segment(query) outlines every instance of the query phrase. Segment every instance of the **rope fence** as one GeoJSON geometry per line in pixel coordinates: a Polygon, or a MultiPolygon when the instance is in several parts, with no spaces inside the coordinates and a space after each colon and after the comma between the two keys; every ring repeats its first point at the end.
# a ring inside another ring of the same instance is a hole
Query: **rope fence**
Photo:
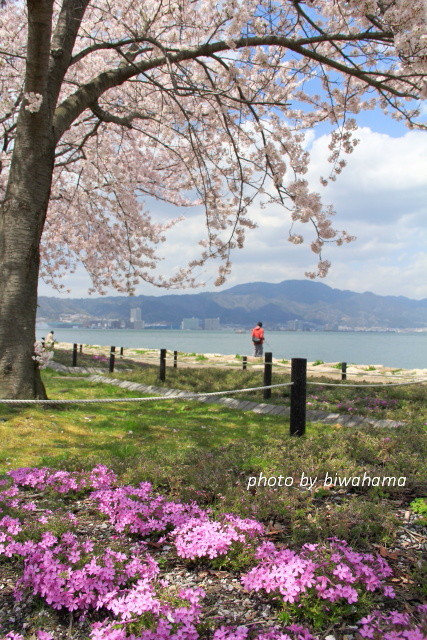
{"type": "MultiPolygon", "coordinates": [[[[207,392],[189,392],[184,390],[163,395],[128,398],[73,399],[0,399],[0,404],[17,406],[24,405],[47,405],[51,406],[73,404],[96,404],[141,402],[180,399],[196,399],[262,391],[264,399],[271,399],[271,389],[290,387],[290,435],[302,436],[305,432],[306,422],[307,385],[352,388],[381,388],[407,386],[427,383],[427,379],[418,379],[402,382],[387,382],[372,384],[356,384],[348,383],[346,379],[346,363],[342,363],[342,378],[340,382],[307,381],[307,360],[303,358],[291,358],[291,382],[272,384],[273,357],[271,352],[266,352],[264,358],[264,377],[262,386],[250,387],[221,391],[207,392]]],[[[159,381],[164,381],[166,377],[166,349],[160,349],[159,381]]],[[[115,347],[111,347],[109,366],[110,373],[114,370],[115,347]]],[[[73,368],[77,362],[77,344],[73,344],[73,368]]],[[[177,366],[176,352],[174,352],[174,367],[177,366]]],[[[119,353],[123,356],[123,347],[119,353]]]]}
{"type": "Polygon", "coordinates": [[[211,392],[200,392],[196,393],[181,391],[175,394],[169,394],[161,396],[155,396],[131,398],[116,398],[94,399],[0,399],[0,404],[11,405],[32,405],[45,404],[49,405],[66,404],[100,404],[122,402],[139,402],[178,399],[192,399],[204,397],[229,395],[261,390],[268,388],[277,388],[281,387],[292,386],[292,382],[288,383],[283,383],[272,385],[268,387],[262,386],[221,391],[211,392]]]}

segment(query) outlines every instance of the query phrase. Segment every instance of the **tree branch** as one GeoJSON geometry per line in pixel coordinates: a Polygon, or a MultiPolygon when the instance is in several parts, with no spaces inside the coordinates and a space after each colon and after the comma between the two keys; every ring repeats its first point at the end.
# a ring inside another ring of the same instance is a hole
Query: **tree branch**
{"type": "Polygon", "coordinates": [[[128,115],[123,117],[117,116],[108,112],[101,108],[96,100],[90,107],[91,111],[102,121],[108,123],[112,123],[124,126],[128,128],[132,128],[132,124],[133,120],[138,119],[151,119],[151,116],[143,114],[139,112],[132,112],[128,115]]]}
{"type": "MultiPolygon", "coordinates": [[[[228,42],[222,41],[210,44],[204,44],[194,49],[185,49],[148,60],[125,65],[103,72],[79,89],[65,100],[57,107],[54,120],[54,127],[57,141],[79,115],[97,101],[102,94],[112,88],[120,85],[139,74],[167,65],[193,60],[199,57],[210,57],[214,54],[233,49],[228,42]]],[[[311,44],[329,41],[338,42],[355,42],[366,40],[378,40],[379,36],[385,41],[392,35],[387,32],[379,33],[365,32],[361,34],[339,34],[301,39],[297,41],[288,38],[275,35],[249,37],[237,39],[233,44],[233,48],[238,49],[250,47],[269,46],[275,46],[291,50],[310,60],[316,61],[344,74],[356,77],[377,90],[384,91],[397,97],[415,97],[408,91],[400,91],[373,77],[382,74],[367,71],[344,64],[306,47],[311,44]]]]}

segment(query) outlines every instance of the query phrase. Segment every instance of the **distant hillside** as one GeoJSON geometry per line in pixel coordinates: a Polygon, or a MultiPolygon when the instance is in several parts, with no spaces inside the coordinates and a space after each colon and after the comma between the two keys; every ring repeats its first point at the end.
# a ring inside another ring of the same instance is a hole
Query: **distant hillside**
{"type": "Polygon", "coordinates": [[[165,322],[173,326],[179,326],[183,318],[196,317],[202,319],[219,317],[222,325],[248,327],[262,319],[268,327],[284,327],[295,321],[313,328],[346,326],[352,328],[360,327],[367,328],[377,327],[406,329],[427,327],[427,298],[419,301],[400,296],[381,296],[366,292],[361,294],[346,290],[334,289],[322,283],[303,280],[291,280],[278,283],[254,282],[236,286],[221,292],[176,295],[172,294],[156,297],[152,296],[83,298],[66,300],[43,296],[39,298],[39,316],[57,322],[63,315],[86,315],[88,319],[101,318],[128,321],[131,308],[141,307],[143,321],[147,323],[165,322]]]}

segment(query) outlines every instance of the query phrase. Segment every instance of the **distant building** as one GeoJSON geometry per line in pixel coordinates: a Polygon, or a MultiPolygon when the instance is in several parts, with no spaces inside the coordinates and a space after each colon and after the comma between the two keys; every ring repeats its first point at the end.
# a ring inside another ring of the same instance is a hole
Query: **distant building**
{"type": "Polygon", "coordinates": [[[302,323],[297,319],[293,319],[295,320],[289,320],[286,325],[288,330],[293,331],[297,331],[301,329],[302,327],[302,323]]]}
{"type": "Polygon", "coordinates": [[[139,308],[132,308],[130,311],[130,319],[131,327],[136,330],[139,330],[144,328],[144,323],[142,320],[142,313],[141,308],[137,307],[139,308]]]}
{"type": "Polygon", "coordinates": [[[205,318],[203,322],[203,326],[204,330],[209,330],[213,331],[221,329],[220,328],[220,319],[218,318],[205,318]]]}
{"type": "Polygon", "coordinates": [[[193,317],[191,318],[183,318],[182,322],[181,323],[181,329],[184,330],[199,330],[200,328],[200,319],[198,318],[193,317]]]}

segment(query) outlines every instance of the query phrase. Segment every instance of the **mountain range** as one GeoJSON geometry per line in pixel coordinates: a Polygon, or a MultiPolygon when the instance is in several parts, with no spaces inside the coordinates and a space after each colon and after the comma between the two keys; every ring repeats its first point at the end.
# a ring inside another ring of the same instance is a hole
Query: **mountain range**
{"type": "Polygon", "coordinates": [[[159,296],[123,296],[67,299],[40,296],[38,317],[55,323],[67,316],[81,316],[89,319],[114,319],[129,323],[131,309],[140,308],[143,321],[148,324],[163,323],[171,327],[179,327],[183,318],[219,318],[221,325],[240,327],[250,327],[260,319],[270,328],[284,328],[296,323],[298,327],[311,328],[391,328],[398,329],[427,328],[427,299],[416,300],[400,296],[381,296],[368,292],[360,293],[332,288],[320,282],[304,280],[289,280],[278,283],[254,282],[238,285],[220,292],[208,292],[189,294],[170,294],[159,296]]]}

